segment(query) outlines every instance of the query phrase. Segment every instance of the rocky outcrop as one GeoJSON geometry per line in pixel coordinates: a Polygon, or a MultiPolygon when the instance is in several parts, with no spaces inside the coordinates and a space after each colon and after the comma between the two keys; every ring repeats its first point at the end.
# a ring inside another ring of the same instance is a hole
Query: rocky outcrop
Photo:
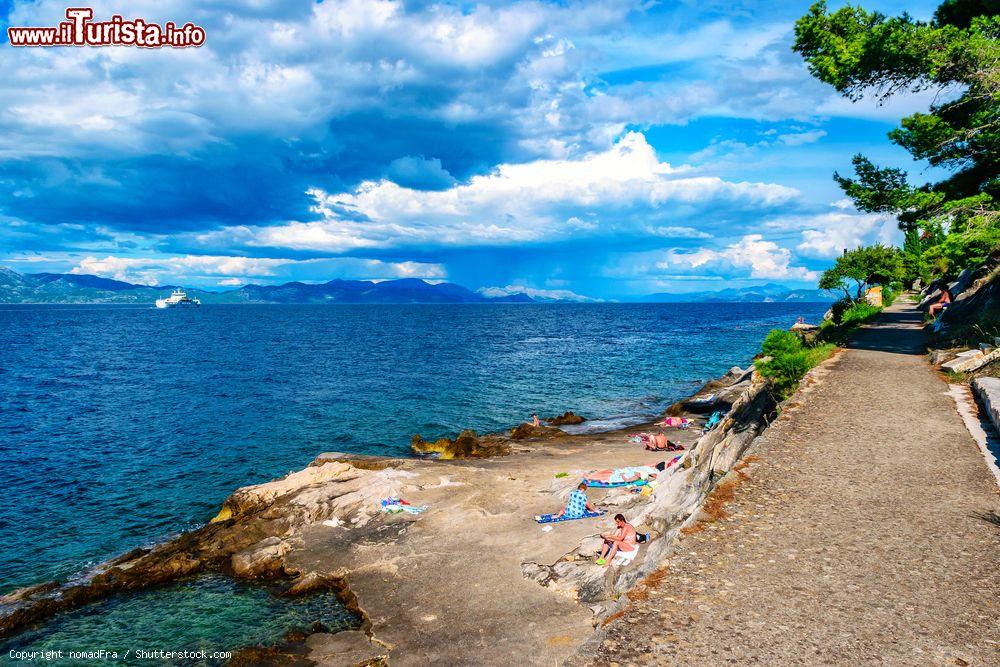
{"type": "Polygon", "coordinates": [[[482,458],[508,455],[511,451],[509,444],[498,437],[488,435],[480,437],[474,430],[464,430],[455,439],[441,438],[433,442],[425,441],[418,435],[414,435],[411,441],[411,448],[415,453],[423,455],[435,455],[439,458],[444,459],[482,458]]]}
{"type": "Polygon", "coordinates": [[[963,271],[956,280],[946,285],[940,281],[935,281],[929,284],[920,295],[922,299],[918,307],[925,311],[940,298],[942,287],[947,286],[952,294],[952,303],[941,315],[933,330],[935,336],[934,341],[937,345],[948,344],[949,340],[975,339],[982,333],[974,328],[988,329],[1000,321],[1000,250],[992,254],[981,266],[963,271]]]}
{"type": "Polygon", "coordinates": [[[518,441],[532,439],[544,439],[559,438],[567,436],[567,433],[558,428],[546,426],[535,426],[529,423],[523,423],[512,429],[509,436],[511,440],[518,441]]]}
{"type": "Polygon", "coordinates": [[[544,421],[550,426],[577,425],[585,422],[587,420],[583,416],[577,415],[571,411],[567,411],[559,416],[549,418],[544,421]]]}
{"type": "MultiPolygon", "coordinates": [[[[295,581],[310,576],[310,572],[287,566],[286,558],[304,528],[332,518],[354,527],[364,526],[377,515],[379,498],[404,494],[412,473],[398,469],[362,470],[345,463],[330,462],[306,468],[275,481],[239,489],[227,499],[220,514],[209,524],[148,550],[135,550],[103,564],[82,580],[63,584],[55,582],[18,590],[0,598],[0,638],[59,613],[120,593],[141,590],[209,570],[228,572],[238,577],[253,578],[289,577],[295,581]]],[[[310,587],[318,581],[332,582],[328,577],[317,579],[318,574],[310,579],[310,587]]]]}
{"type": "Polygon", "coordinates": [[[284,557],[292,548],[288,542],[277,537],[272,536],[264,539],[247,549],[234,554],[231,559],[231,566],[233,574],[239,577],[247,579],[270,579],[284,575],[284,557]]]}
{"type": "Polygon", "coordinates": [[[742,384],[748,381],[755,370],[754,365],[745,370],[735,365],[725,374],[719,378],[711,380],[701,387],[693,396],[680,400],[669,407],[665,414],[671,416],[679,416],[686,413],[707,414],[718,410],[727,411],[742,391],[742,384]]]}
{"type": "Polygon", "coordinates": [[[222,509],[212,522],[218,522],[261,511],[272,505],[278,497],[285,496],[293,491],[299,490],[335,479],[343,482],[358,478],[359,474],[354,467],[346,463],[331,462],[318,466],[310,466],[302,470],[292,473],[281,479],[262,484],[240,488],[231,495],[225,502],[222,509]]]}
{"type": "Polygon", "coordinates": [[[325,452],[317,456],[308,466],[315,467],[331,462],[346,463],[359,470],[383,470],[387,468],[408,469],[415,461],[408,459],[339,452],[325,452]]]}

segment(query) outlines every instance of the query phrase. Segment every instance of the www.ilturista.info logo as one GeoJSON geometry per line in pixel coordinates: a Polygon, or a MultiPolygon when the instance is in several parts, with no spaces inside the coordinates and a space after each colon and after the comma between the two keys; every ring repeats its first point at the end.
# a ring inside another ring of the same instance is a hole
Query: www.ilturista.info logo
{"type": "Polygon", "coordinates": [[[14,47],[66,46],[134,46],[146,48],[172,48],[199,47],[205,42],[206,32],[204,28],[189,22],[179,27],[172,21],[161,25],[139,18],[127,20],[120,15],[113,15],[109,21],[93,22],[93,8],[66,8],[65,15],[68,20],[53,27],[11,27],[7,28],[9,43],[14,47]]]}

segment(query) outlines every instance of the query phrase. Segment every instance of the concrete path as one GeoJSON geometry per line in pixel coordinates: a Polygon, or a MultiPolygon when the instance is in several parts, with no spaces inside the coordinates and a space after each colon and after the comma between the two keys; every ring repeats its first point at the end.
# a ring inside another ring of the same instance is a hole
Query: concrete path
{"type": "Polygon", "coordinates": [[[582,648],[571,664],[670,665],[770,664],[1000,665],[1000,493],[978,449],[958,415],[945,383],[932,371],[921,352],[920,314],[908,302],[888,309],[877,325],[861,331],[850,349],[818,370],[819,381],[801,391],[785,414],[754,445],[749,454],[758,457],[721,495],[734,494],[715,519],[701,522],[681,540],[660,581],[639,592],[625,610],[582,648]]]}

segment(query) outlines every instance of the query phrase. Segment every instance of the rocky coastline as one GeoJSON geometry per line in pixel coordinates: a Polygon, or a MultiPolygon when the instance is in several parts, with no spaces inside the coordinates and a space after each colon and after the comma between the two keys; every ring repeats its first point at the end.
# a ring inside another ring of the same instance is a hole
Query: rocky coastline
{"type": "MultiPolygon", "coordinates": [[[[384,657],[405,665],[440,660],[466,665],[473,654],[477,664],[503,664],[513,650],[531,650],[540,658],[562,659],[616,608],[627,591],[658,568],[679,530],[696,516],[703,500],[774,417],[777,407],[765,380],[752,368],[732,370],[666,411],[695,419],[716,410],[727,414],[719,425],[705,434],[693,428],[670,436],[686,445],[679,463],[646,495],[619,488],[591,494],[592,500],[611,513],[621,511],[653,538],[630,566],[608,569],[595,565],[592,556],[611,519],[576,521],[547,530],[533,522],[532,515],[558,508],[586,470],[642,464],[665,457],[628,442],[625,431],[571,435],[551,426],[520,425],[508,433],[480,436],[470,431],[431,443],[414,436],[413,451],[436,458],[390,458],[333,453],[321,454],[305,468],[277,480],[236,490],[209,524],[155,547],[129,552],[68,583],[52,582],[15,591],[0,599],[0,636],[6,637],[55,615],[122,592],[140,590],[210,571],[273,584],[282,595],[298,595],[329,588],[360,618],[358,631],[330,634],[320,627],[294,631],[281,646],[239,651],[233,663],[359,664],[384,657]],[[380,499],[399,496],[430,508],[420,515],[381,513],[380,499]]],[[[580,423],[582,417],[568,413],[552,420],[556,423],[580,423]]]]}

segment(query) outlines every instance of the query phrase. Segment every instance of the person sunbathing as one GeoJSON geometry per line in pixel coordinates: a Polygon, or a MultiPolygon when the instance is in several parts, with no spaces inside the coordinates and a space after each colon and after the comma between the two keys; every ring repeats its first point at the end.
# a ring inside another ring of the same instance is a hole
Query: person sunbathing
{"type": "Polygon", "coordinates": [[[596,507],[592,505],[586,495],[587,483],[582,481],[570,495],[566,505],[558,514],[552,515],[553,520],[564,517],[569,518],[580,518],[584,516],[586,512],[594,512],[598,511],[596,507]]]}
{"type": "Polygon", "coordinates": [[[532,418],[531,423],[534,427],[538,427],[541,426],[541,423],[537,415],[538,414],[532,414],[532,418]]]}
{"type": "Polygon", "coordinates": [[[928,312],[931,316],[935,318],[951,304],[951,297],[949,289],[943,289],[940,299],[929,307],[928,312]]]}
{"type": "Polygon", "coordinates": [[[634,527],[626,521],[624,515],[618,513],[614,518],[617,528],[616,532],[600,535],[605,542],[597,559],[597,564],[605,566],[620,552],[631,553],[638,549],[637,542],[637,533],[634,527]]]}
{"type": "Polygon", "coordinates": [[[666,462],[661,462],[651,466],[631,466],[622,468],[599,470],[588,472],[584,477],[585,482],[589,481],[615,484],[635,482],[640,480],[649,479],[655,479],[658,472],[663,471],[666,467],[666,462]]]}
{"type": "Polygon", "coordinates": [[[689,420],[684,417],[675,417],[671,416],[665,418],[655,424],[662,427],[673,427],[686,428],[689,424],[689,420]]]}
{"type": "Polygon", "coordinates": [[[652,451],[679,451],[684,449],[683,445],[670,441],[663,432],[654,435],[651,441],[645,445],[645,449],[652,451]]]}

